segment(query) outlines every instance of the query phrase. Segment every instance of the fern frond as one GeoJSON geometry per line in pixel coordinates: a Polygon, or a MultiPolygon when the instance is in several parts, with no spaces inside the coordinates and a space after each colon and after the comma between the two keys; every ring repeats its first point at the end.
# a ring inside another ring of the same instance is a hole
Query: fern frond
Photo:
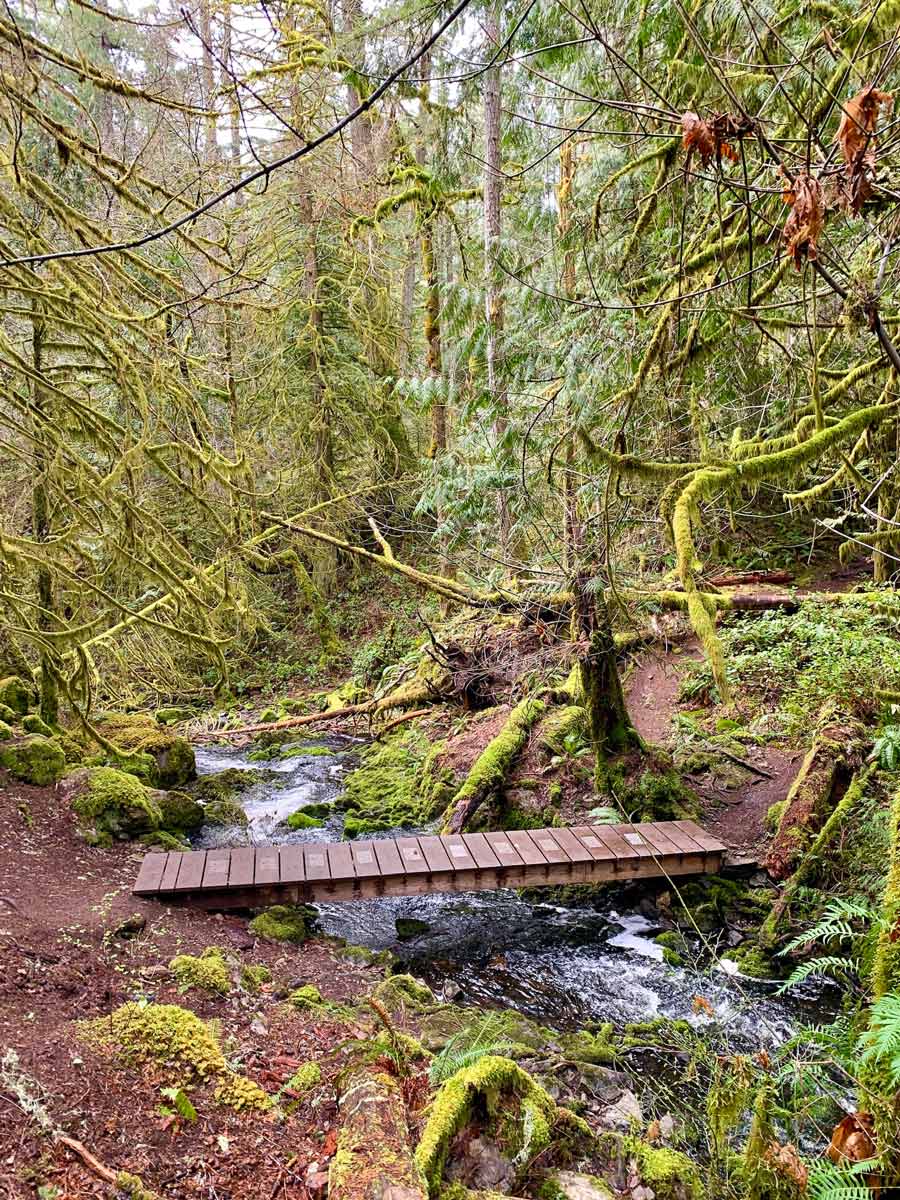
{"type": "Polygon", "coordinates": [[[836,956],[819,956],[797,966],[785,982],[777,989],[776,994],[782,994],[794,986],[810,978],[818,977],[829,978],[855,976],[859,974],[859,961],[855,958],[836,956]]]}
{"type": "Polygon", "coordinates": [[[782,956],[817,942],[823,942],[837,938],[841,940],[850,940],[857,934],[850,923],[853,920],[861,920],[870,924],[879,922],[879,915],[866,900],[855,898],[838,898],[829,902],[818,922],[793,939],[779,952],[782,956]]]}
{"type": "Polygon", "coordinates": [[[879,999],[872,1007],[869,1014],[869,1028],[860,1036],[857,1047],[861,1063],[866,1064],[887,1062],[893,1086],[900,1086],[900,994],[888,993],[879,999]]]}
{"type": "Polygon", "coordinates": [[[807,1193],[811,1200],[871,1200],[872,1192],[860,1176],[869,1173],[873,1166],[872,1161],[855,1163],[846,1167],[839,1167],[826,1160],[820,1160],[811,1166],[808,1179],[807,1193]]]}

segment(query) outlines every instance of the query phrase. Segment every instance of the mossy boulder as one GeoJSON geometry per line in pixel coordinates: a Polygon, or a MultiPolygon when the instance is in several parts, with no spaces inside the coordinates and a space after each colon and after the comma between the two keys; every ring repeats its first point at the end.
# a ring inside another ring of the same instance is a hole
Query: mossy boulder
{"type": "Polygon", "coordinates": [[[54,730],[37,714],[28,714],[22,717],[21,724],[22,729],[27,733],[40,735],[44,737],[50,737],[54,736],[54,730]]]}
{"type": "Polygon", "coordinates": [[[311,935],[318,915],[310,906],[275,905],[267,909],[255,917],[249,924],[250,932],[259,937],[301,945],[311,935]]]}
{"type": "Polygon", "coordinates": [[[184,791],[174,790],[166,791],[157,789],[151,792],[152,797],[159,806],[162,813],[162,824],[165,829],[172,832],[185,833],[195,832],[203,825],[206,818],[205,809],[194,798],[184,791]]]}
{"type": "Polygon", "coordinates": [[[347,814],[344,829],[345,837],[350,838],[369,832],[419,826],[436,814],[431,810],[427,795],[421,787],[421,775],[429,747],[417,731],[408,731],[381,743],[374,743],[361,752],[359,767],[346,777],[339,805],[347,814]]]}
{"type": "Polygon", "coordinates": [[[21,716],[28,713],[38,702],[38,694],[34,685],[19,676],[13,675],[0,680],[0,704],[4,705],[14,713],[21,716]]]}
{"type": "Polygon", "coordinates": [[[237,801],[231,798],[225,798],[213,801],[204,807],[204,824],[211,826],[227,828],[232,827],[246,828],[249,823],[249,819],[243,809],[237,801]]]}
{"type": "Polygon", "coordinates": [[[14,732],[11,726],[0,718],[0,741],[4,741],[10,739],[14,736],[14,732]]]}
{"type": "Polygon", "coordinates": [[[204,950],[200,956],[178,955],[169,962],[169,969],[183,991],[194,988],[221,995],[227,994],[231,989],[231,977],[224,951],[220,947],[212,946],[204,950]]]}
{"type": "Polygon", "coordinates": [[[241,967],[240,978],[241,984],[244,989],[252,994],[258,994],[264,985],[272,981],[272,974],[267,966],[260,964],[248,964],[241,967]]]}
{"type": "Polygon", "coordinates": [[[630,1172],[659,1200],[702,1200],[704,1189],[699,1169],[684,1153],[665,1146],[655,1146],[635,1135],[621,1135],[606,1133],[600,1140],[601,1152],[607,1156],[611,1164],[626,1162],[630,1172]]]}
{"type": "Polygon", "coordinates": [[[197,710],[189,707],[171,706],[157,709],[154,715],[157,722],[162,725],[168,725],[177,723],[188,720],[197,715],[197,710]]]}
{"type": "Polygon", "coordinates": [[[301,830],[305,829],[318,828],[323,825],[323,819],[309,814],[301,809],[289,815],[286,821],[286,825],[293,830],[301,830]]]}
{"type": "Polygon", "coordinates": [[[14,725],[19,721],[20,715],[5,703],[0,703],[0,720],[10,725],[14,725]]]}
{"type": "Polygon", "coordinates": [[[273,1100],[260,1085],[245,1076],[228,1072],[214,1092],[216,1101],[239,1112],[250,1110],[265,1112],[273,1107],[273,1100]]]}
{"type": "Polygon", "coordinates": [[[313,985],[308,984],[294,990],[289,994],[288,1001],[292,1007],[301,1011],[307,1011],[322,1008],[325,1003],[318,988],[313,985]]]}
{"type": "Polygon", "coordinates": [[[225,1073],[226,1065],[218,1040],[212,1029],[190,1010],[180,1006],[128,1002],[107,1015],[77,1023],[78,1036],[87,1044],[110,1051],[130,1065],[140,1065],[150,1062],[176,1070],[182,1078],[205,1078],[225,1073]]]}
{"type": "Polygon", "coordinates": [[[293,1092],[303,1095],[311,1091],[322,1082],[322,1073],[319,1064],[315,1062],[309,1062],[300,1066],[291,1077],[286,1086],[293,1092]]]}
{"type": "Polygon", "coordinates": [[[142,778],[152,787],[166,789],[175,788],[194,779],[196,775],[195,754],[189,742],[160,725],[151,717],[145,714],[121,714],[106,717],[96,725],[99,733],[127,755],[136,757],[123,760],[122,767],[142,778]]]}
{"type": "Polygon", "coordinates": [[[410,940],[430,932],[432,926],[427,922],[416,918],[402,917],[398,917],[395,921],[395,927],[399,940],[410,940]]]}
{"type": "Polygon", "coordinates": [[[150,791],[134,776],[110,767],[78,768],[65,776],[58,785],[57,793],[61,800],[70,803],[81,834],[91,844],[109,845],[115,839],[127,839],[160,830],[163,824],[163,812],[150,791]]]}
{"type": "Polygon", "coordinates": [[[373,991],[373,997],[392,1013],[402,1008],[422,1009],[436,1003],[436,998],[429,987],[408,974],[399,974],[390,976],[378,984],[373,991]]]}
{"type": "Polygon", "coordinates": [[[21,781],[38,786],[48,786],[57,782],[65,772],[66,760],[63,748],[55,738],[29,734],[24,737],[0,743],[0,765],[21,781]]]}

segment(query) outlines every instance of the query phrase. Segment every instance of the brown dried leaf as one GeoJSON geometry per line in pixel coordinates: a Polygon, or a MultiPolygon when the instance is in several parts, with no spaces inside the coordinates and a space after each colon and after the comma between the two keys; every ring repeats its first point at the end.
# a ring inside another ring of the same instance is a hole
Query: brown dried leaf
{"type": "Polygon", "coordinates": [[[844,1117],[834,1128],[829,1146],[826,1152],[828,1158],[835,1164],[859,1162],[876,1156],[876,1144],[874,1138],[874,1121],[871,1113],[857,1112],[844,1117]]]}
{"type": "Polygon", "coordinates": [[[796,269],[800,270],[805,259],[815,260],[817,256],[817,243],[825,224],[825,201],[821,182],[806,174],[799,174],[785,187],[784,201],[792,207],[785,225],[783,235],[796,269]]]}
{"type": "Polygon", "coordinates": [[[847,179],[845,201],[846,205],[853,214],[857,215],[866,199],[872,194],[876,173],[876,146],[874,136],[881,106],[885,104],[889,109],[893,104],[893,95],[879,90],[872,83],[843,105],[843,113],[836,137],[846,164],[847,179]]]}
{"type": "Polygon", "coordinates": [[[745,125],[736,121],[730,114],[714,113],[709,121],[703,119],[695,112],[688,110],[682,115],[682,126],[683,130],[682,145],[688,152],[688,161],[695,150],[699,154],[704,168],[715,157],[718,162],[723,157],[738,162],[739,156],[725,138],[742,136],[748,130],[745,125]]]}
{"type": "Polygon", "coordinates": [[[715,1015],[715,1011],[713,1006],[709,1000],[702,995],[696,994],[692,1000],[692,1009],[695,1014],[703,1014],[711,1017],[715,1015]]]}
{"type": "Polygon", "coordinates": [[[795,1182],[801,1192],[805,1190],[808,1182],[808,1169],[802,1161],[796,1148],[793,1144],[789,1143],[782,1145],[776,1142],[771,1142],[764,1155],[766,1163],[778,1174],[795,1182]]]}

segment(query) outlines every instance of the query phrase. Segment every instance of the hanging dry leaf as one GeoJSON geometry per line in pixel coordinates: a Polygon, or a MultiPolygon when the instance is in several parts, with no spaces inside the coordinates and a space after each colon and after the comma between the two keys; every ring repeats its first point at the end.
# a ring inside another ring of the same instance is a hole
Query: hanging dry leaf
{"type": "Polygon", "coordinates": [[[688,164],[695,150],[699,155],[704,168],[714,157],[718,163],[723,157],[738,162],[739,156],[727,139],[740,137],[750,129],[746,122],[739,122],[729,114],[721,113],[713,113],[709,121],[704,120],[696,112],[686,111],[682,117],[683,138],[682,145],[688,152],[688,164]]]}
{"type": "Polygon", "coordinates": [[[879,90],[871,83],[843,106],[843,113],[836,137],[846,164],[846,189],[844,199],[846,205],[854,215],[858,214],[864,202],[872,193],[876,175],[876,147],[874,135],[880,110],[883,104],[889,108],[893,105],[893,95],[879,90]]]}
{"type": "Polygon", "coordinates": [[[773,1141],[768,1147],[764,1156],[766,1163],[775,1173],[793,1181],[801,1192],[805,1190],[808,1182],[808,1170],[800,1157],[796,1147],[790,1143],[783,1145],[773,1141]]]}
{"type": "Polygon", "coordinates": [[[784,200],[792,208],[785,224],[783,235],[796,269],[800,270],[805,259],[815,260],[817,256],[817,243],[824,227],[826,209],[822,186],[818,180],[806,174],[799,174],[785,187],[784,200]]]}
{"type": "Polygon", "coordinates": [[[835,1164],[859,1162],[875,1157],[876,1147],[874,1137],[874,1121],[871,1113],[857,1112],[844,1117],[834,1128],[826,1156],[835,1164]]]}
{"type": "Polygon", "coordinates": [[[712,1017],[715,1016],[715,1011],[713,1006],[708,999],[701,995],[697,994],[692,998],[692,1009],[695,1014],[708,1016],[712,1017]]]}

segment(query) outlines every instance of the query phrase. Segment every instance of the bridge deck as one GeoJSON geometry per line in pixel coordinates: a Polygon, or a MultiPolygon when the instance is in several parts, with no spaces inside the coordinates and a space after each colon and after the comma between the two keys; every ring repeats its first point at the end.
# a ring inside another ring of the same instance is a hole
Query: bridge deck
{"type": "Polygon", "coordinates": [[[640,877],[716,873],[721,869],[726,847],[692,821],[604,825],[329,843],[300,843],[187,852],[147,853],[132,892],[137,895],[191,903],[205,908],[246,908],[281,902],[350,901],[389,895],[411,895],[624,880],[640,877]]]}

